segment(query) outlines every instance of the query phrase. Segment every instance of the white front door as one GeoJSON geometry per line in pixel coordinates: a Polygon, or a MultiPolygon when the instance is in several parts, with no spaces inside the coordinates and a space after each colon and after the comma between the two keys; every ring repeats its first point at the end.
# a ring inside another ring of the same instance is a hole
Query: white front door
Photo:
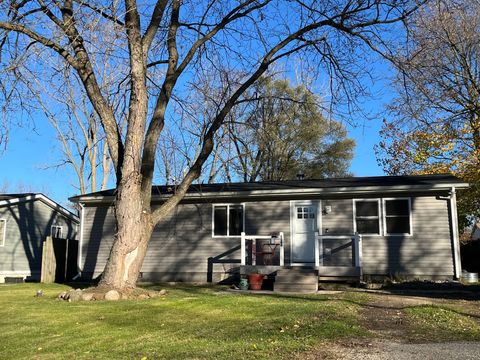
{"type": "Polygon", "coordinates": [[[315,232],[317,232],[319,227],[318,210],[320,207],[318,201],[296,201],[291,203],[292,242],[292,263],[315,263],[315,232]]]}

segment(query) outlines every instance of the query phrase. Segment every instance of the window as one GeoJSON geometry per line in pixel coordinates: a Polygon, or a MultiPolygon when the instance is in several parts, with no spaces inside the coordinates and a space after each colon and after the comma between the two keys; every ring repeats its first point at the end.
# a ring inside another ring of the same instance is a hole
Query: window
{"type": "Polygon", "coordinates": [[[54,225],[52,226],[51,227],[51,236],[54,238],[61,238],[62,236],[62,226],[54,225]]]}
{"type": "Polygon", "coordinates": [[[4,246],[5,245],[6,235],[6,220],[4,219],[0,219],[0,246],[4,246]]]}
{"type": "Polygon", "coordinates": [[[244,204],[226,204],[224,205],[214,205],[213,210],[213,236],[240,236],[244,229],[244,204]]]}
{"type": "Polygon", "coordinates": [[[355,231],[361,234],[380,234],[380,221],[379,200],[354,200],[355,227],[355,231]]]}
{"type": "Polygon", "coordinates": [[[400,235],[403,234],[411,234],[410,209],[410,199],[407,198],[403,199],[384,199],[385,233],[386,235],[396,234],[400,235]]]}
{"type": "Polygon", "coordinates": [[[314,208],[310,207],[297,207],[297,218],[300,219],[309,219],[307,218],[314,219],[315,217],[315,213],[314,208]]]}

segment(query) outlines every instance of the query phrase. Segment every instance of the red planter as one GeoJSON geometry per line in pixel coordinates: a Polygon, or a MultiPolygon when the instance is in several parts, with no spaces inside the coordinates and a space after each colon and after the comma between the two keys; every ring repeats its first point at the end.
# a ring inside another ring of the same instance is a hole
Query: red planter
{"type": "Polygon", "coordinates": [[[261,290],[263,282],[264,276],[265,275],[259,274],[249,274],[248,276],[250,288],[252,290],[261,290]]]}

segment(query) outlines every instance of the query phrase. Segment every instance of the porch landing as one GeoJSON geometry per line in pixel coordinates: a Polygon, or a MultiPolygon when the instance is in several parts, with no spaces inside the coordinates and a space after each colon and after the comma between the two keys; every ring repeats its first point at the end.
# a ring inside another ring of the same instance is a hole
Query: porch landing
{"type": "Polygon", "coordinates": [[[240,275],[246,275],[253,273],[257,273],[267,275],[270,282],[273,282],[273,290],[280,292],[299,292],[310,293],[317,292],[319,282],[331,281],[348,282],[359,282],[361,275],[361,267],[335,266],[320,266],[316,268],[313,266],[264,266],[244,265],[240,267],[240,275]]]}

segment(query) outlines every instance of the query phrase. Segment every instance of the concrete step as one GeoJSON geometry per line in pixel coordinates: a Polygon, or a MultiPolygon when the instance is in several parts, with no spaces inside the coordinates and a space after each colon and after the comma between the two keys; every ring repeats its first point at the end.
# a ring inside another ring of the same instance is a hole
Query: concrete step
{"type": "Polygon", "coordinates": [[[287,274],[289,275],[276,276],[275,281],[275,283],[288,283],[309,284],[317,284],[318,282],[318,276],[314,275],[315,276],[304,276],[296,274],[287,274]]]}
{"type": "Polygon", "coordinates": [[[318,271],[315,269],[309,268],[293,267],[291,268],[285,268],[277,270],[277,275],[286,274],[293,274],[291,273],[298,274],[307,274],[305,275],[312,274],[318,274],[318,271]]]}
{"type": "Polygon", "coordinates": [[[279,284],[275,283],[274,286],[274,291],[277,292],[285,292],[306,293],[316,293],[318,290],[318,283],[316,284],[308,284],[286,283],[281,283],[279,284]]]}

